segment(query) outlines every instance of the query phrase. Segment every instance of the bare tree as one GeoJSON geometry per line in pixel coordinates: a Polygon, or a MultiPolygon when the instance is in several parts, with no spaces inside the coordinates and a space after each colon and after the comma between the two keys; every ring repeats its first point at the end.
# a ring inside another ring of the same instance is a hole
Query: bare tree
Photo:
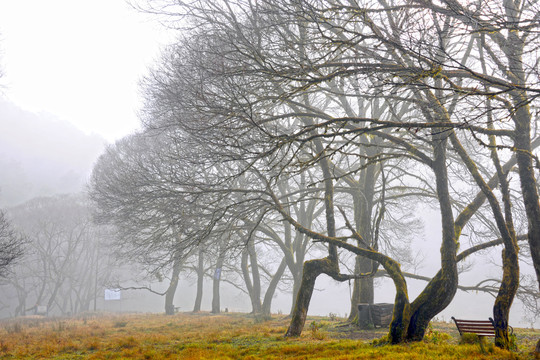
{"type": "Polygon", "coordinates": [[[4,285],[4,294],[15,295],[16,301],[11,309],[13,315],[24,315],[32,311],[36,311],[38,306],[46,306],[48,314],[71,314],[90,310],[92,302],[96,300],[97,292],[101,290],[110,275],[110,265],[99,243],[107,234],[106,230],[95,227],[91,221],[91,211],[86,200],[79,196],[58,196],[56,197],[34,199],[10,210],[15,225],[28,239],[26,259],[18,264],[13,269],[14,276],[9,277],[4,285]]]}
{"type": "Polygon", "coordinates": [[[507,313],[512,302],[518,277],[516,235],[506,175],[513,165],[518,164],[522,193],[529,225],[529,242],[535,267],[538,262],[535,255],[538,199],[534,175],[531,131],[532,117],[529,106],[537,100],[533,79],[537,78],[535,57],[523,57],[525,49],[533,49],[537,14],[529,5],[519,8],[516,2],[507,7],[501,1],[492,6],[482,2],[462,4],[456,1],[444,1],[439,5],[424,1],[408,2],[365,1],[343,4],[327,1],[236,2],[233,8],[226,2],[201,0],[185,3],[164,1],[170,14],[176,12],[188,20],[182,43],[148,83],[150,109],[146,124],[154,128],[171,127],[189,134],[208,147],[215,161],[238,161],[232,175],[253,171],[266,187],[252,189],[299,231],[315,240],[329,243],[329,257],[305,263],[315,271],[303,273],[307,290],[298,294],[298,312],[291,323],[290,334],[298,335],[302,328],[314,280],[321,272],[341,277],[336,263],[336,246],[381,263],[395,282],[397,295],[390,335],[392,342],[421,339],[430,320],[450,303],[458,287],[457,251],[461,233],[486,202],[496,221],[492,236],[499,232],[505,243],[503,281],[494,309],[499,345],[507,348],[507,313]],[[367,227],[351,224],[345,211],[340,216],[349,233],[339,237],[335,227],[334,185],[342,175],[336,172],[336,158],[347,157],[347,146],[359,142],[361,136],[375,136],[388,142],[388,147],[401,151],[403,158],[414,160],[418,168],[408,174],[418,178],[423,171],[431,173],[431,196],[436,196],[442,227],[441,270],[413,302],[409,301],[403,272],[393,259],[371,245],[367,227]],[[310,161],[303,166],[319,166],[325,187],[325,235],[299,223],[287,210],[287,205],[276,193],[274,185],[291,165],[298,164],[301,152],[310,153],[310,161]],[[475,149],[461,145],[470,140],[480,141],[488,148],[507,148],[515,152],[500,160],[501,152],[491,152],[493,166],[487,166],[475,157],[475,149]],[[389,103],[387,116],[350,111],[348,107],[361,99],[386,99],[389,103]],[[469,174],[467,180],[450,172],[449,163],[455,161],[469,174]],[[465,206],[456,206],[464,191],[473,195],[465,206]],[[487,61],[476,61],[484,52],[489,59],[490,71],[480,68],[487,61]],[[504,195],[499,200],[491,190],[499,184],[504,195]],[[513,128],[507,122],[489,120],[498,116],[512,120],[513,128]],[[347,239],[364,244],[364,248],[348,244],[347,239]],[[487,105],[486,98],[499,102],[497,107],[487,105]],[[462,191],[454,183],[456,178],[468,190],[462,191]]]}
{"type": "Polygon", "coordinates": [[[23,250],[24,238],[18,233],[17,233],[8,220],[4,212],[0,210],[0,277],[4,277],[9,273],[10,269],[24,254],[23,250]]]}

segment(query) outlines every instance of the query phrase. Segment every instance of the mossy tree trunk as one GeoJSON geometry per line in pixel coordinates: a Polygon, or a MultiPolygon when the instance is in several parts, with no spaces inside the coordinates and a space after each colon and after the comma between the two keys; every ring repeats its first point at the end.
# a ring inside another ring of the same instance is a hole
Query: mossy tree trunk
{"type": "Polygon", "coordinates": [[[327,258],[321,259],[309,260],[304,263],[302,279],[292,314],[292,318],[285,336],[288,337],[296,337],[300,336],[306,321],[308,311],[316,280],[318,276],[324,273],[329,274],[335,272],[335,260],[328,257],[327,258]]]}
{"type": "MultiPolygon", "coordinates": [[[[328,256],[323,259],[318,259],[306,261],[303,267],[302,278],[296,299],[295,299],[291,322],[285,336],[288,337],[295,337],[300,336],[304,326],[310,302],[317,277],[323,273],[327,274],[331,276],[339,273],[337,247],[332,244],[328,244],[328,256]]],[[[323,155],[319,162],[323,173],[325,188],[324,198],[326,225],[328,237],[336,237],[334,205],[334,188],[329,159],[324,154],[320,141],[316,141],[316,147],[323,155]]]]}
{"type": "MultiPolygon", "coordinates": [[[[500,184],[504,207],[504,214],[499,203],[492,190],[484,180],[473,160],[467,154],[454,132],[452,132],[450,138],[454,148],[471,174],[474,180],[484,194],[490,206],[498,229],[502,237],[504,246],[503,253],[503,276],[499,291],[494,304],[495,342],[498,347],[509,349],[508,326],[508,319],[511,306],[519,285],[519,271],[517,238],[514,229],[511,207],[510,196],[510,190],[506,174],[503,170],[499,160],[496,148],[496,141],[494,136],[490,136],[490,142],[492,147],[491,156],[496,169],[500,184]]],[[[488,116],[490,116],[489,105],[488,101],[488,116]]],[[[488,125],[492,128],[492,120],[488,125]]]]}
{"type": "MultiPolygon", "coordinates": [[[[504,216],[497,199],[491,189],[483,180],[478,170],[471,160],[467,158],[455,135],[453,137],[453,142],[465,163],[490,204],[499,230],[501,234],[504,246],[502,253],[503,275],[493,309],[495,333],[495,343],[499,348],[510,349],[510,342],[508,330],[508,319],[511,306],[519,286],[519,266],[517,237],[515,231],[513,220],[510,187],[507,177],[508,172],[503,169],[498,154],[496,137],[492,134],[489,138],[492,159],[499,180],[504,210],[504,216]]],[[[477,39],[479,51],[479,59],[484,73],[488,73],[485,61],[485,34],[481,34],[477,39]]],[[[494,130],[494,118],[491,98],[486,98],[486,105],[487,125],[490,130],[494,130]]],[[[486,92],[490,91],[488,84],[484,84],[486,92]]]]}
{"type": "Polygon", "coordinates": [[[519,285],[519,273],[518,258],[516,249],[506,248],[503,251],[503,276],[493,309],[495,333],[495,345],[504,349],[510,349],[510,342],[508,329],[509,323],[509,314],[511,306],[519,285]]]}
{"type": "MultiPolygon", "coordinates": [[[[534,121],[530,109],[530,99],[526,90],[527,83],[522,59],[525,47],[525,37],[513,30],[508,32],[508,36],[504,49],[510,71],[506,74],[516,86],[511,92],[512,101],[515,105],[515,109],[512,114],[515,126],[514,142],[520,182],[528,223],[529,247],[540,290],[540,202],[534,170],[531,142],[531,125],[534,121]]],[[[510,21],[519,21],[520,9],[516,2],[510,2],[507,11],[507,15],[510,21]]],[[[536,349],[536,355],[540,358],[540,339],[536,349]]]]}
{"type": "MultiPolygon", "coordinates": [[[[538,284],[540,290],[540,204],[539,197],[532,159],[532,155],[530,133],[530,123],[527,118],[531,119],[529,110],[527,105],[524,105],[517,110],[519,117],[515,120],[516,126],[515,143],[517,162],[521,188],[525,210],[528,222],[528,241],[533,265],[536,273],[538,284]]],[[[540,341],[539,339],[536,350],[536,354],[540,357],[540,341]]]]}
{"type": "MultiPolygon", "coordinates": [[[[392,321],[390,325],[389,339],[394,344],[399,343],[404,341],[410,321],[411,313],[411,306],[409,302],[406,281],[398,263],[394,260],[372,249],[363,249],[343,241],[335,237],[331,237],[320,234],[304,227],[294,219],[280,207],[278,198],[272,196],[278,210],[284,217],[288,221],[301,232],[307,235],[315,241],[325,242],[334,247],[339,247],[349,251],[355,254],[367,257],[374,261],[379,262],[384,268],[393,281],[396,288],[396,295],[392,321]]],[[[321,273],[331,270],[329,275],[338,281],[342,281],[348,277],[335,273],[334,266],[335,263],[329,258],[324,259],[313,260],[305,262],[304,273],[308,270],[308,276],[303,276],[302,286],[305,287],[298,293],[297,303],[301,305],[295,307],[291,324],[287,332],[287,336],[300,336],[307,313],[307,308],[316,278],[321,273]],[[305,297],[301,296],[305,293],[305,297]]],[[[356,238],[360,237],[359,233],[354,233],[356,238]]]]}
{"type": "Polygon", "coordinates": [[[441,256],[441,270],[428,284],[418,297],[411,303],[411,318],[407,333],[407,340],[418,341],[423,339],[428,325],[432,318],[446,308],[453,298],[457,290],[458,278],[456,255],[457,251],[457,236],[455,232],[453,214],[449,192],[446,160],[447,144],[447,133],[443,131],[437,131],[432,137],[434,159],[433,157],[432,167],[436,180],[436,187],[441,215],[442,231],[442,242],[440,250],[441,256]]]}
{"type": "MultiPolygon", "coordinates": [[[[310,260],[304,263],[302,280],[295,304],[290,325],[286,333],[288,337],[300,336],[304,326],[312,294],[317,277],[323,273],[327,274],[337,280],[343,281],[344,277],[339,274],[337,247],[342,247],[358,255],[362,255],[381,264],[395,283],[396,293],[393,317],[390,327],[389,338],[393,344],[402,342],[405,338],[411,315],[406,282],[398,263],[392,259],[372,249],[362,249],[337,239],[336,234],[334,206],[334,189],[329,159],[325,155],[320,141],[315,141],[316,150],[321,156],[319,162],[324,176],[325,192],[324,198],[326,215],[327,236],[316,233],[306,228],[296,221],[281,207],[278,199],[274,195],[273,199],[279,210],[286,220],[290,223],[299,231],[307,235],[312,239],[326,242],[328,246],[329,256],[323,259],[310,260]]],[[[367,245],[360,235],[347,221],[350,230],[354,232],[355,238],[367,245]]]]}

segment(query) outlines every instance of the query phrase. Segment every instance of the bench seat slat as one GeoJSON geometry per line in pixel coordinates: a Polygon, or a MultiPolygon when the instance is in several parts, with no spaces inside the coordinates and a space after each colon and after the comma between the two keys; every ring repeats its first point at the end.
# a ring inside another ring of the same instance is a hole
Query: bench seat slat
{"type": "Polygon", "coordinates": [[[463,332],[475,332],[479,331],[486,332],[494,332],[494,329],[492,328],[464,328],[460,327],[459,330],[461,330],[463,332]]]}
{"type": "Polygon", "coordinates": [[[460,325],[459,328],[463,330],[494,330],[493,326],[479,325],[460,325]]]}
{"type": "Polygon", "coordinates": [[[488,331],[483,330],[477,331],[465,330],[461,330],[461,333],[475,333],[480,334],[480,333],[484,334],[488,334],[495,335],[495,333],[494,331],[486,330],[488,331]]]}

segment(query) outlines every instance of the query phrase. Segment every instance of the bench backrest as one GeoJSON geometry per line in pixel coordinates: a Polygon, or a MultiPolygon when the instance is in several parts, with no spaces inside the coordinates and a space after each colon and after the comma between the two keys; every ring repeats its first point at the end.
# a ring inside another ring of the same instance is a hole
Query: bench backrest
{"type": "Polygon", "coordinates": [[[494,326],[492,320],[469,320],[457,319],[452,317],[461,336],[464,333],[473,333],[482,336],[495,336],[495,331],[494,326]]]}

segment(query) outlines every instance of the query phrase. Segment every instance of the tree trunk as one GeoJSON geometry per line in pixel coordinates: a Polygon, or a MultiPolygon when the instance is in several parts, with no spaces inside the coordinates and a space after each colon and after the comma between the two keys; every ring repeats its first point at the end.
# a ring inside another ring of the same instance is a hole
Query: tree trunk
{"type": "MultiPolygon", "coordinates": [[[[374,325],[370,322],[362,324],[358,322],[358,304],[374,304],[374,281],[373,277],[362,277],[364,278],[354,279],[353,286],[353,290],[351,298],[351,306],[349,318],[349,321],[356,323],[363,328],[368,328],[374,325]]],[[[354,274],[358,275],[371,272],[373,268],[373,261],[361,256],[357,256],[355,264],[354,274]]],[[[360,243],[358,247],[362,247],[360,243]]]]}
{"type": "Polygon", "coordinates": [[[241,268],[242,274],[248,295],[249,295],[252,307],[252,313],[256,313],[255,308],[256,310],[256,302],[254,299],[253,291],[253,287],[249,271],[248,258],[248,251],[247,247],[243,249],[241,256],[241,268]]]}
{"type": "MultiPolygon", "coordinates": [[[[399,343],[403,341],[411,318],[411,307],[408,299],[407,286],[405,278],[399,264],[394,260],[374,250],[368,249],[363,249],[343,241],[337,238],[325,236],[303,227],[283,211],[279,212],[300,231],[311,237],[313,240],[326,242],[331,245],[345,249],[355,254],[364,256],[380,263],[384,268],[392,279],[396,288],[396,295],[392,321],[390,325],[389,339],[393,343],[399,343]]],[[[325,273],[337,280],[342,281],[350,277],[338,274],[335,263],[332,259],[328,258],[308,261],[304,264],[304,275],[302,281],[302,287],[299,292],[291,324],[287,332],[287,336],[299,336],[303,327],[307,313],[307,309],[316,278],[320,273],[325,273]],[[307,270],[308,277],[305,275],[307,270]]]]}
{"type": "MultiPolygon", "coordinates": [[[[373,202],[375,189],[376,169],[376,165],[370,165],[363,173],[360,182],[361,188],[357,189],[353,197],[356,231],[361,235],[365,242],[372,246],[372,224],[373,202]]],[[[373,304],[374,300],[374,289],[372,277],[363,277],[354,281],[354,286],[351,301],[351,306],[349,319],[354,322],[358,315],[358,304],[361,303],[373,304]]],[[[357,255],[355,265],[355,274],[357,275],[371,272],[373,268],[373,261],[367,258],[357,255]]],[[[372,325],[370,322],[362,324],[358,323],[359,326],[366,328],[372,325]]],[[[372,149],[367,150],[369,156],[373,156],[376,152],[372,149]]],[[[366,248],[359,241],[358,246],[366,248]]]]}
{"type": "Polygon", "coordinates": [[[508,329],[508,319],[511,306],[519,285],[519,275],[518,258],[516,249],[509,249],[505,248],[503,251],[503,278],[495,302],[493,310],[494,317],[495,337],[495,345],[504,349],[510,349],[510,343],[508,329]]]}
{"type": "Polygon", "coordinates": [[[321,259],[309,260],[304,263],[302,279],[296,300],[290,325],[285,335],[287,337],[296,337],[300,336],[306,321],[307,313],[317,277],[323,273],[328,273],[335,269],[332,259],[328,258],[321,259]]]}
{"type": "Polygon", "coordinates": [[[252,280],[252,310],[254,314],[260,314],[262,310],[261,297],[261,284],[258,264],[257,261],[257,256],[253,242],[250,241],[247,246],[251,266],[252,280]]]}
{"type": "MultiPolygon", "coordinates": [[[[519,119],[516,123],[515,145],[516,149],[516,156],[524,205],[528,222],[528,241],[534,268],[536,273],[538,284],[540,290],[540,203],[536,185],[536,181],[532,161],[532,154],[530,142],[530,123],[524,119],[519,119]]],[[[537,358],[540,358],[540,341],[539,339],[535,351],[537,358]]],[[[518,109],[518,113],[527,110],[518,109]]]]}
{"type": "Polygon", "coordinates": [[[449,192],[446,159],[447,134],[443,130],[433,135],[434,158],[433,163],[433,169],[436,179],[436,188],[440,207],[442,227],[441,262],[441,269],[411,305],[411,316],[407,336],[407,340],[421,341],[431,319],[447,307],[453,298],[457,290],[458,278],[456,254],[457,250],[457,236],[454,227],[454,221],[449,192]]]}
{"type": "Polygon", "coordinates": [[[537,190],[537,184],[534,173],[534,167],[532,161],[532,153],[530,143],[530,125],[528,121],[520,121],[516,121],[516,133],[515,138],[516,156],[520,181],[528,224],[529,246],[540,290],[540,207],[539,196],[537,190]]]}
{"type": "MultiPolygon", "coordinates": [[[[504,207],[504,215],[498,200],[491,189],[484,180],[473,160],[469,157],[456,135],[452,132],[450,136],[454,148],[461,158],[471,174],[474,180],[486,197],[492,210],[495,221],[504,243],[503,256],[503,276],[501,284],[494,306],[495,343],[498,346],[505,349],[509,349],[508,326],[508,318],[511,306],[519,285],[518,245],[514,229],[511,207],[510,190],[506,175],[503,170],[499,160],[496,148],[496,140],[494,136],[490,136],[490,143],[492,147],[491,153],[491,157],[496,168],[499,179],[504,207]]],[[[488,115],[491,119],[490,104],[488,100],[488,115]]],[[[491,120],[488,126],[492,127],[491,120]]]]}
{"type": "Polygon", "coordinates": [[[224,261],[224,253],[220,253],[216,265],[213,278],[213,289],[212,308],[211,312],[216,314],[220,312],[220,281],[222,274],[222,269],[224,261]]]}
{"type": "MultiPolygon", "coordinates": [[[[533,120],[530,110],[530,100],[525,90],[515,88],[511,93],[512,99],[515,106],[515,110],[513,117],[515,126],[514,143],[519,176],[525,210],[528,222],[528,238],[531,255],[538,282],[539,290],[540,288],[540,201],[534,172],[532,146],[531,145],[531,124],[533,120]]],[[[524,38],[515,31],[510,31],[508,34],[507,45],[504,50],[508,60],[510,70],[508,73],[511,81],[522,88],[525,88],[527,84],[524,74],[523,64],[524,38]]],[[[540,357],[540,340],[537,345],[536,352],[537,357],[540,357]]],[[[517,8],[512,4],[512,13],[517,14],[517,8]]]]}
{"type": "Polygon", "coordinates": [[[271,306],[272,300],[280,280],[284,273],[287,266],[285,259],[283,259],[280,264],[277,270],[269,284],[263,301],[262,308],[262,315],[268,318],[271,314],[271,306]]]}
{"type": "Polygon", "coordinates": [[[165,297],[165,311],[166,315],[174,315],[175,313],[174,303],[173,303],[179,280],[179,276],[181,268],[181,262],[179,259],[175,259],[173,265],[172,274],[169,286],[166,292],[165,297]]]}
{"type": "Polygon", "coordinates": [[[296,300],[301,286],[303,273],[303,268],[305,267],[300,267],[298,263],[294,265],[294,271],[296,268],[300,268],[301,270],[297,272],[297,271],[293,272],[292,270],[291,272],[293,276],[293,280],[292,299],[291,308],[289,312],[289,314],[292,318],[296,304],[296,300]]]}
{"type": "MultiPolygon", "coordinates": [[[[304,326],[316,279],[321,273],[331,274],[335,274],[339,273],[339,269],[337,253],[337,247],[332,244],[328,244],[328,250],[329,254],[327,258],[307,261],[304,264],[301,284],[295,302],[290,325],[285,335],[287,337],[295,337],[300,336],[304,326]]],[[[319,162],[324,176],[325,190],[324,202],[325,204],[327,233],[329,237],[335,237],[336,231],[335,227],[334,206],[334,191],[333,182],[330,171],[328,158],[323,156],[319,162]]],[[[316,145],[318,151],[323,152],[322,145],[317,140],[316,145]]]]}
{"type": "MultiPolygon", "coordinates": [[[[505,349],[510,349],[510,342],[508,330],[509,325],[508,320],[511,306],[519,286],[519,263],[518,252],[519,250],[513,221],[510,190],[510,186],[508,182],[507,175],[502,168],[497,151],[495,136],[490,136],[490,143],[492,146],[491,155],[500,180],[502,197],[504,208],[504,224],[498,224],[504,243],[504,248],[502,252],[503,268],[503,275],[500,287],[495,302],[493,310],[494,316],[495,338],[495,344],[499,347],[505,349]]],[[[491,104],[488,98],[488,115],[491,121],[491,104]]],[[[495,196],[490,192],[488,199],[496,205],[497,201],[490,198],[495,196]]],[[[502,214],[497,214],[494,208],[495,217],[503,218],[502,214]]],[[[501,218],[498,222],[502,222],[501,218]]]]}
{"type": "Polygon", "coordinates": [[[193,312],[199,312],[201,309],[202,298],[203,294],[204,274],[204,254],[201,248],[199,248],[198,257],[197,272],[196,270],[197,276],[196,297],[194,305],[193,312]]]}

